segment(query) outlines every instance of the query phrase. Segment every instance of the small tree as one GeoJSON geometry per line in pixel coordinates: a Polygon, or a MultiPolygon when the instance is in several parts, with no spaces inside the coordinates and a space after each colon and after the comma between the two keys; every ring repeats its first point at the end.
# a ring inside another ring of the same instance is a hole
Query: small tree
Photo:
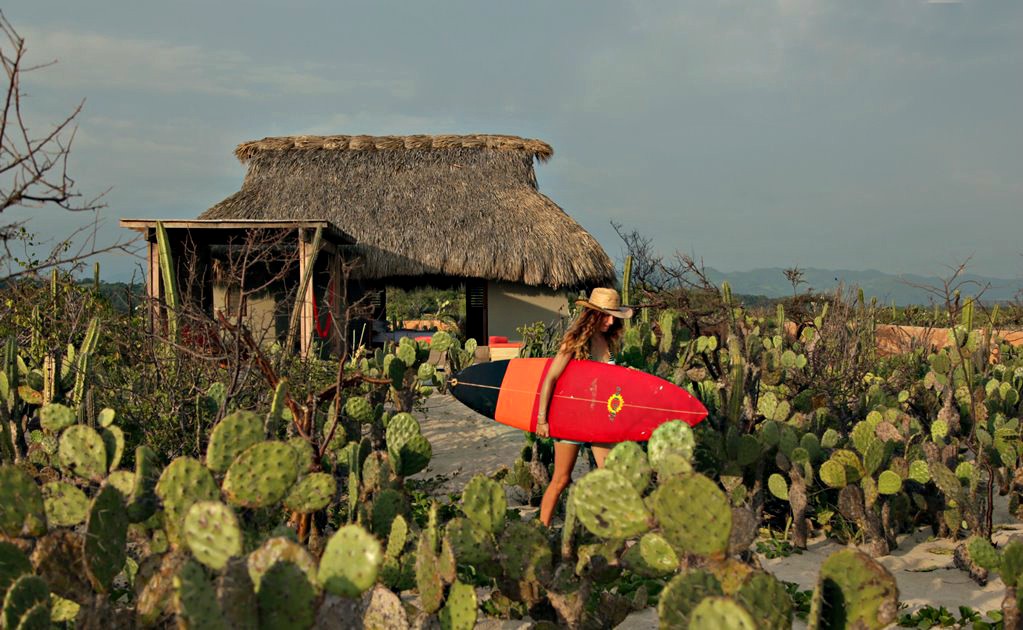
{"type": "MultiPolygon", "coordinates": [[[[85,196],[69,173],[68,164],[77,126],[76,120],[84,104],[84,99],[66,116],[48,129],[38,133],[30,129],[23,103],[22,80],[25,74],[46,68],[56,62],[33,65],[26,64],[26,42],[0,11],[0,61],[7,79],[0,116],[0,215],[12,208],[54,208],[74,212],[96,212],[106,205],[101,201],[104,193],[94,197],[85,196]]],[[[88,256],[125,247],[127,243],[119,241],[104,247],[97,246],[96,235],[101,221],[95,220],[64,238],[40,261],[26,254],[20,271],[14,272],[8,267],[6,276],[0,274],[0,279],[31,273],[43,268],[80,261],[88,256]]],[[[7,264],[16,259],[11,247],[19,242],[27,251],[35,245],[23,221],[4,221],[0,218],[0,264],[7,264]]]]}

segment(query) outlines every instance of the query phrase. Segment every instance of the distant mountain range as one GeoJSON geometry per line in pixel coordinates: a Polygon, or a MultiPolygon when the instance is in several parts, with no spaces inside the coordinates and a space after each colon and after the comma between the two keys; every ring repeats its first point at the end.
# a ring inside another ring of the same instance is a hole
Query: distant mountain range
{"type": "MultiPolygon", "coordinates": [[[[876,297],[881,304],[890,305],[893,301],[900,306],[912,304],[928,305],[937,299],[923,287],[939,288],[943,286],[941,279],[911,274],[890,274],[874,270],[858,271],[802,268],[804,284],[800,284],[798,290],[801,294],[811,288],[814,292],[826,292],[834,290],[840,283],[847,287],[862,287],[866,298],[876,297]]],[[[731,284],[732,293],[773,298],[791,296],[793,289],[782,268],[764,268],[738,272],[721,272],[707,267],[708,278],[716,284],[726,280],[731,284]]],[[[982,287],[988,286],[981,299],[985,302],[1003,302],[1020,298],[1023,291],[1023,278],[1009,279],[988,277],[972,274],[964,274],[957,280],[971,283],[962,287],[961,293],[965,296],[976,295],[982,287]]]]}

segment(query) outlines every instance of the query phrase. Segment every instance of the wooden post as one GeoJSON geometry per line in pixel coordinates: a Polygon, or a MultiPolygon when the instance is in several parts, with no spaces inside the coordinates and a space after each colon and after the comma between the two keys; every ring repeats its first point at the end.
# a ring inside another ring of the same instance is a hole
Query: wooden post
{"type": "MultiPolygon", "coordinates": [[[[299,288],[300,294],[295,298],[301,300],[301,306],[299,319],[300,353],[303,358],[307,358],[311,347],[312,333],[314,329],[312,305],[313,295],[313,283],[311,277],[304,285],[299,288]]],[[[306,242],[306,229],[299,229],[298,245],[299,249],[299,278],[304,279],[313,272],[310,268],[311,250],[310,244],[306,242]]]]}
{"type": "Polygon", "coordinates": [[[159,261],[159,250],[156,243],[155,230],[147,229],[148,261],[147,294],[149,300],[150,328],[156,333],[158,326],[162,327],[162,310],[160,306],[161,292],[161,273],[159,261]]]}

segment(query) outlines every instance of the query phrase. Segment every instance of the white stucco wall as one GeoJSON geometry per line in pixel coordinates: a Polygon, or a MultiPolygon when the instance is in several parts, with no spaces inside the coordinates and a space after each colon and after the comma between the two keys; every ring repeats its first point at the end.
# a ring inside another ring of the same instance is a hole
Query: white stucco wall
{"type": "Polygon", "coordinates": [[[511,283],[492,282],[488,284],[488,331],[490,336],[505,336],[511,341],[521,341],[521,336],[517,330],[519,327],[539,321],[550,322],[560,318],[568,317],[568,300],[564,294],[544,287],[533,287],[511,283]]]}

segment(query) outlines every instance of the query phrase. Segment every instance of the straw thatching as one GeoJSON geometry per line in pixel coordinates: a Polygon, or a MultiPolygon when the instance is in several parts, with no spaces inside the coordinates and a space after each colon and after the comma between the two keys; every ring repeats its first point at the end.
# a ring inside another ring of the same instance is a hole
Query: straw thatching
{"type": "Polygon", "coordinates": [[[614,272],[609,258],[594,238],[538,189],[532,162],[547,159],[554,153],[545,142],[509,136],[477,135],[469,136],[346,136],[269,138],[240,145],[235,154],[249,167],[241,190],[203,213],[199,219],[326,219],[355,238],[364,265],[358,275],[369,279],[438,276],[500,280],[554,288],[574,288],[614,282],[614,272]]]}

